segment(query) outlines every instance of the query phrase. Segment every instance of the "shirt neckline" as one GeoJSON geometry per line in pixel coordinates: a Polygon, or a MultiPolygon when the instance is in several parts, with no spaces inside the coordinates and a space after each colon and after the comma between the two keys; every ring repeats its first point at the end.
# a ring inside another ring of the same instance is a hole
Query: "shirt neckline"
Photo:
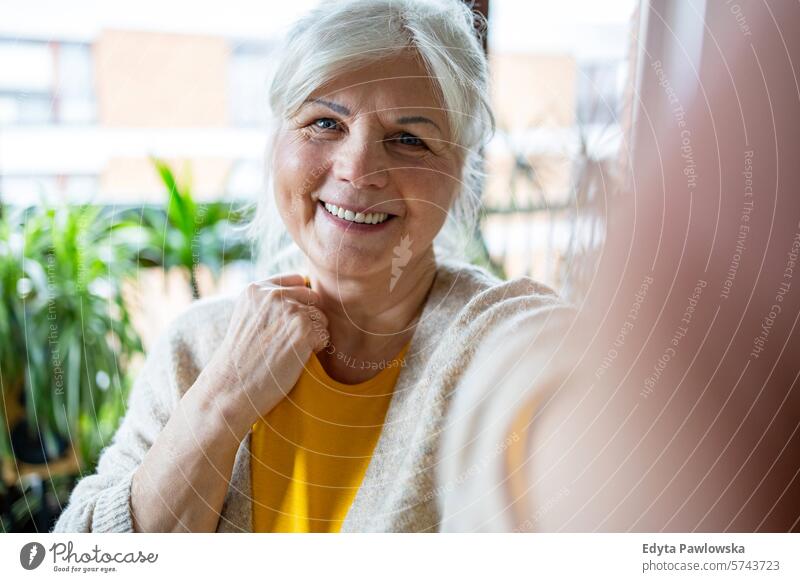
{"type": "Polygon", "coordinates": [[[409,340],[397,355],[389,361],[390,365],[381,370],[373,377],[363,382],[352,384],[340,382],[330,377],[319,360],[316,353],[312,352],[311,356],[308,363],[309,368],[316,380],[322,383],[326,386],[332,387],[342,391],[357,392],[361,392],[366,391],[378,384],[388,375],[395,371],[395,368],[402,368],[405,355],[410,346],[411,342],[409,340]]]}

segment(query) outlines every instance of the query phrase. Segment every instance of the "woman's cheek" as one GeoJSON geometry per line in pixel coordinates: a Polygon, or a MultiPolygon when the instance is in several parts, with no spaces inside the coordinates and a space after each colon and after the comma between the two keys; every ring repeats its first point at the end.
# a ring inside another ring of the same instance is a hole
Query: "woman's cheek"
{"type": "Polygon", "coordinates": [[[292,179],[296,174],[294,150],[285,133],[280,136],[275,145],[275,154],[272,161],[273,177],[273,186],[277,206],[283,215],[289,204],[293,188],[292,179]]]}
{"type": "Polygon", "coordinates": [[[453,188],[454,186],[452,180],[448,179],[444,179],[439,182],[435,190],[435,195],[431,198],[431,203],[427,205],[426,229],[431,243],[436,237],[444,226],[447,221],[453,206],[453,202],[457,193],[453,188]]]}
{"type": "Polygon", "coordinates": [[[276,160],[276,176],[275,187],[276,201],[286,222],[302,222],[308,220],[313,214],[315,202],[314,193],[319,190],[319,183],[324,173],[318,169],[324,166],[324,158],[312,145],[293,143],[289,142],[276,160]]]}
{"type": "Polygon", "coordinates": [[[434,227],[440,227],[445,223],[452,208],[452,204],[455,194],[454,187],[454,183],[452,179],[440,175],[438,179],[427,185],[429,194],[426,198],[426,207],[427,221],[434,227]]]}
{"type": "Polygon", "coordinates": [[[429,247],[445,223],[447,216],[447,207],[434,200],[417,199],[412,203],[407,205],[407,219],[402,236],[408,235],[413,248],[415,252],[421,251],[429,247]]]}

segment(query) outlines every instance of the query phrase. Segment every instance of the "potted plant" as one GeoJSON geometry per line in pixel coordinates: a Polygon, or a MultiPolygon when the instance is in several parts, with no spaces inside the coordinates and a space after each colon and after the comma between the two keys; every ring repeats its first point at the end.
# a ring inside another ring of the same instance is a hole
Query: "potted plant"
{"type": "Polygon", "coordinates": [[[129,383],[128,371],[132,358],[143,350],[122,297],[121,281],[133,273],[136,265],[110,227],[114,217],[97,207],[84,205],[19,209],[2,208],[0,215],[0,280],[4,299],[0,312],[0,333],[7,340],[0,344],[0,419],[0,456],[3,466],[2,493],[9,495],[8,487],[25,487],[24,475],[52,476],[54,472],[92,471],[102,448],[109,442],[124,411],[129,383]]]}
{"type": "Polygon", "coordinates": [[[92,472],[101,451],[110,441],[122,417],[131,380],[131,362],[143,349],[123,296],[122,283],[141,267],[183,268],[195,299],[199,297],[198,268],[205,264],[216,278],[225,264],[250,258],[250,247],[235,230],[246,216],[221,202],[201,204],[194,200],[189,174],[179,183],[167,163],[152,159],[166,190],[165,207],[143,207],[120,212],[89,205],[13,209],[0,205],[0,283],[4,298],[0,313],[0,421],[0,531],[47,530],[74,483],[76,473],[92,472]]]}

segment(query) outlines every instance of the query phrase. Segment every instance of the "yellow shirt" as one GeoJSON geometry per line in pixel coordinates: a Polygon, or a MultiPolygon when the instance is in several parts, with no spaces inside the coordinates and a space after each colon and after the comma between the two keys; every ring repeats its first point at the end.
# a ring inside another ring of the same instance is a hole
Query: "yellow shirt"
{"type": "Polygon", "coordinates": [[[353,385],[340,383],[329,377],[315,354],[310,359],[292,391],[273,410],[252,426],[250,462],[253,497],[253,532],[338,532],[363,478],[379,436],[408,345],[404,349],[369,381],[353,385]]]}

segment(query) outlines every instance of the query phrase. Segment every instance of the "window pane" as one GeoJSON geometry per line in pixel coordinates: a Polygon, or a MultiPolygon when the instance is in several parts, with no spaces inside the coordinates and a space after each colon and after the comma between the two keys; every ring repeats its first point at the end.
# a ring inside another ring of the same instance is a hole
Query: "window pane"
{"type": "Polygon", "coordinates": [[[59,46],[58,61],[58,85],[55,90],[59,100],[59,121],[66,123],[87,123],[95,120],[95,101],[94,96],[91,51],[89,45],[75,44],[63,44],[59,46]]]}
{"type": "Polygon", "coordinates": [[[49,94],[29,94],[21,93],[14,93],[0,94],[0,124],[43,124],[52,122],[52,101],[49,94]]]}
{"type": "Polygon", "coordinates": [[[232,124],[237,125],[263,126],[267,120],[266,88],[269,46],[264,44],[248,44],[234,47],[232,53],[230,61],[230,72],[229,101],[232,124]]]}
{"type": "Polygon", "coordinates": [[[0,40],[0,91],[14,91],[48,92],[52,90],[54,74],[51,50],[47,44],[38,42],[22,42],[10,40],[0,40]]]}

